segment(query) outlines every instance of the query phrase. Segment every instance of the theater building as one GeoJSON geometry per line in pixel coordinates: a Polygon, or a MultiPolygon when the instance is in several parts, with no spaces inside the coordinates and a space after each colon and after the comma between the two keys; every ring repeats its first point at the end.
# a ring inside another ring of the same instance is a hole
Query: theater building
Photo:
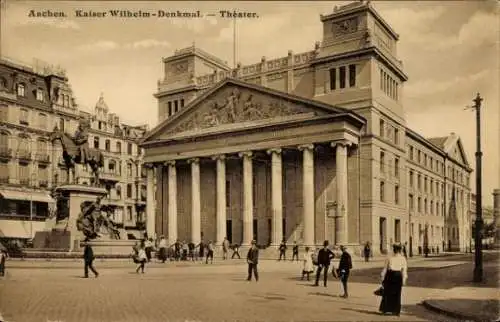
{"type": "Polygon", "coordinates": [[[149,165],[147,196],[157,195],[156,214],[148,204],[148,218],[155,218],[155,233],[166,235],[171,243],[177,239],[195,242],[213,240],[219,245],[226,235],[231,242],[247,244],[254,238],[262,246],[277,245],[283,239],[305,245],[320,245],[325,238],[332,243],[356,246],[371,242],[375,252],[386,252],[392,242],[409,242],[416,253],[424,245],[436,248],[449,239],[446,225],[453,225],[461,233],[453,236],[452,244],[459,248],[464,246],[461,236],[468,208],[470,169],[459,138],[454,135],[443,138],[426,139],[407,126],[402,101],[403,85],[407,78],[397,54],[398,36],[369,2],[355,2],[320,17],[323,27],[323,39],[312,51],[294,54],[291,50],[286,57],[270,60],[263,57],[259,63],[232,69],[223,61],[194,46],[176,51],[172,56],[163,59],[165,76],[158,83],[159,124],[145,138],[141,145],[145,150],[144,162],[149,165]],[[155,190],[153,183],[155,174],[158,184],[155,190]]]}

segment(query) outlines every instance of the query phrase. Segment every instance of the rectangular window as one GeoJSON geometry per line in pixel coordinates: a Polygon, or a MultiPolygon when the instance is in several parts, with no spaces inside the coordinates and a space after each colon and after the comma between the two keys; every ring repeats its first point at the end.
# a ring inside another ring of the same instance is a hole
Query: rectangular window
{"type": "Polygon", "coordinates": [[[128,163],[127,163],[127,175],[128,177],[132,177],[133,176],[132,169],[132,164],[128,163]]]}
{"type": "Polygon", "coordinates": [[[111,148],[110,145],[111,145],[110,140],[105,140],[105,150],[109,152],[111,148]]]}
{"type": "Polygon", "coordinates": [[[127,209],[127,219],[128,221],[132,221],[133,219],[132,210],[132,206],[128,206],[127,209]]]}
{"type": "Polygon", "coordinates": [[[385,154],[384,152],[380,152],[380,170],[381,172],[385,172],[385,154]]]}
{"type": "Polygon", "coordinates": [[[41,89],[37,89],[36,92],[36,99],[39,101],[44,101],[44,97],[43,93],[44,94],[42,90],[41,89]]]}
{"type": "Polygon", "coordinates": [[[413,162],[414,156],[414,150],[412,146],[410,146],[410,160],[412,160],[413,162]]]}
{"type": "Polygon", "coordinates": [[[421,198],[422,197],[418,197],[417,202],[417,211],[420,213],[422,209],[421,198]]]}
{"type": "Polygon", "coordinates": [[[330,75],[330,90],[335,90],[336,88],[336,68],[333,68],[329,70],[330,75]]]}
{"type": "Polygon", "coordinates": [[[20,96],[24,97],[25,95],[25,85],[23,84],[18,84],[17,87],[17,95],[20,96]]]}
{"type": "Polygon", "coordinates": [[[42,129],[47,129],[47,116],[48,115],[41,113],[39,115],[39,127],[42,129]]]}
{"type": "Polygon", "coordinates": [[[175,100],[174,103],[174,113],[177,113],[179,108],[178,102],[179,104],[178,100],[175,100]]]}
{"type": "Polygon", "coordinates": [[[346,87],[346,68],[345,66],[341,66],[339,69],[339,80],[340,86],[338,86],[342,89],[346,87]]]}
{"type": "Polygon", "coordinates": [[[394,191],[395,197],[394,195],[395,200],[395,204],[398,205],[399,203],[399,186],[397,185],[395,185],[394,191]]]}
{"type": "Polygon", "coordinates": [[[395,229],[394,234],[395,242],[399,243],[401,240],[400,241],[401,235],[401,223],[399,219],[395,219],[395,223],[394,228],[395,229]]]}
{"type": "Polygon", "coordinates": [[[382,180],[380,183],[380,201],[384,202],[385,200],[385,184],[382,180]]]}
{"type": "Polygon", "coordinates": [[[20,111],[20,124],[28,125],[29,123],[29,110],[25,108],[21,108],[20,111]]]}
{"type": "Polygon", "coordinates": [[[63,132],[65,131],[65,122],[63,118],[60,118],[59,121],[59,130],[63,132]]]}
{"type": "Polygon", "coordinates": [[[180,107],[183,108],[185,104],[184,99],[181,99],[180,102],[180,107]]]}
{"type": "Polygon", "coordinates": [[[422,183],[421,176],[419,173],[417,176],[417,188],[420,190],[422,186],[422,183]]]}
{"type": "Polygon", "coordinates": [[[424,179],[424,192],[427,192],[428,190],[428,180],[426,176],[424,179]]]}
{"type": "Polygon", "coordinates": [[[385,129],[385,123],[383,119],[380,119],[379,124],[379,135],[380,137],[384,137],[385,129]]]}
{"type": "Polygon", "coordinates": [[[432,201],[430,201],[430,214],[434,214],[434,202],[432,201]]]}
{"type": "Polygon", "coordinates": [[[395,128],[394,131],[394,143],[395,145],[399,145],[399,130],[395,128]]]}
{"type": "Polygon", "coordinates": [[[427,205],[428,207],[427,200],[428,199],[424,199],[424,207],[423,205],[424,209],[423,209],[425,214],[427,214],[428,210],[428,209],[427,205]]]}
{"type": "Polygon", "coordinates": [[[133,152],[132,145],[131,143],[128,143],[127,148],[127,153],[130,155],[132,155],[133,152]]]}
{"type": "Polygon", "coordinates": [[[173,113],[172,108],[172,102],[168,102],[168,114],[170,117],[173,113]]]}
{"type": "Polygon", "coordinates": [[[99,140],[99,137],[94,137],[94,147],[95,149],[99,149],[99,142],[100,144],[99,140]]]}
{"type": "Polygon", "coordinates": [[[349,66],[349,87],[355,87],[356,85],[356,65],[352,64],[350,65],[349,66]]]}
{"type": "Polygon", "coordinates": [[[127,198],[132,198],[132,184],[127,184],[127,198]]]}
{"type": "Polygon", "coordinates": [[[399,158],[395,158],[394,165],[394,173],[395,177],[398,177],[399,179],[399,158]]]}
{"type": "Polygon", "coordinates": [[[226,192],[225,190],[226,199],[225,197],[226,206],[228,209],[231,205],[231,185],[229,180],[226,180],[226,192]]]}
{"type": "Polygon", "coordinates": [[[409,194],[409,208],[410,210],[414,210],[414,196],[411,194],[409,194]]]}
{"type": "Polygon", "coordinates": [[[413,187],[414,183],[414,175],[413,171],[410,171],[409,176],[409,183],[410,187],[413,187]]]}

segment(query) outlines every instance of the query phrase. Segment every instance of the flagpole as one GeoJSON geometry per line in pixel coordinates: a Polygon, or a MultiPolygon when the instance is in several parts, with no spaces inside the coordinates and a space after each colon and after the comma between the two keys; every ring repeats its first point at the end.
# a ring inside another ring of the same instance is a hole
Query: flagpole
{"type": "Polygon", "coordinates": [[[233,69],[237,68],[236,67],[236,17],[233,17],[233,69]]]}

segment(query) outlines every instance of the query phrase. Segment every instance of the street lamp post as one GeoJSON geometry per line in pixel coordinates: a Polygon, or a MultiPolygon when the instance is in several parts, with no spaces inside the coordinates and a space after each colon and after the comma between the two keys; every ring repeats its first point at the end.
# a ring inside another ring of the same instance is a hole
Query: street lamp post
{"type": "Polygon", "coordinates": [[[475,244],[475,265],[473,275],[474,282],[481,282],[483,278],[483,270],[482,247],[482,237],[481,233],[483,225],[482,210],[482,163],[481,140],[481,132],[480,111],[482,99],[478,92],[476,97],[473,101],[475,106],[471,107],[476,110],[476,138],[477,150],[475,154],[476,160],[476,199],[475,244]]]}
{"type": "Polygon", "coordinates": [[[409,221],[408,225],[409,231],[409,257],[413,257],[413,230],[411,225],[412,225],[411,221],[412,217],[412,212],[410,209],[409,216],[409,221]]]}

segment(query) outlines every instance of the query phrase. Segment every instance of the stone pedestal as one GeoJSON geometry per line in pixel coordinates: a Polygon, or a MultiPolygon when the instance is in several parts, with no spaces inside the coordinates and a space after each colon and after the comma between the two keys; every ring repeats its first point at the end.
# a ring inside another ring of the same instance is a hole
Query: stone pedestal
{"type": "Polygon", "coordinates": [[[70,251],[80,251],[80,243],[84,238],[83,233],[78,230],[76,223],[78,217],[81,212],[81,205],[85,202],[95,202],[98,197],[106,195],[107,191],[103,188],[84,185],[78,185],[64,185],[56,188],[56,192],[59,196],[57,202],[57,215],[56,226],[46,234],[42,247],[34,244],[35,248],[45,248],[70,251]]]}

